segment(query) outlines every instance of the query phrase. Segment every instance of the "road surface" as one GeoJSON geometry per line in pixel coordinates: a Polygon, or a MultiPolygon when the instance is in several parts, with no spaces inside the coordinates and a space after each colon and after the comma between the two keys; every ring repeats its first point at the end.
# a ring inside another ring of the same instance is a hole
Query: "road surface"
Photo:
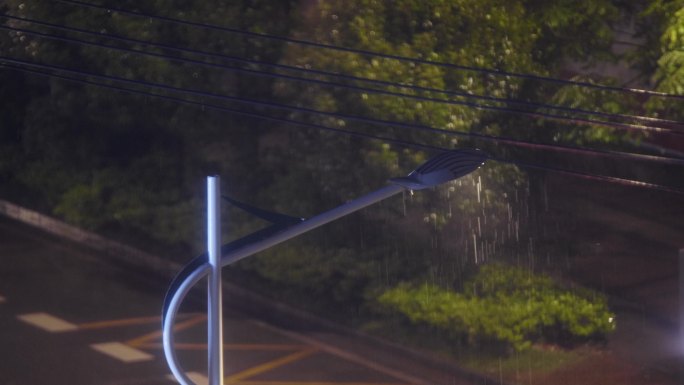
{"type": "MultiPolygon", "coordinates": [[[[0,385],[62,384],[173,384],[161,350],[160,329],[160,308],[168,281],[152,274],[131,271],[81,246],[55,238],[40,231],[8,219],[0,219],[0,354],[0,385]]],[[[417,373],[414,368],[398,369],[379,364],[346,346],[344,342],[300,331],[285,330],[250,317],[229,306],[225,311],[225,372],[227,384],[262,385],[368,385],[452,383],[454,379],[445,374],[417,373]]],[[[188,301],[181,310],[176,333],[180,359],[185,369],[198,384],[206,383],[206,312],[201,301],[188,301]]]]}

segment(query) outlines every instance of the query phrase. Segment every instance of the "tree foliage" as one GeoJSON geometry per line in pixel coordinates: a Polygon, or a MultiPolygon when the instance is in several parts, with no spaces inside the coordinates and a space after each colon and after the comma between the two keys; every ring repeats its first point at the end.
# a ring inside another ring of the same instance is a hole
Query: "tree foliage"
{"type": "MultiPolygon", "coordinates": [[[[649,55],[651,68],[656,68],[652,77],[658,91],[684,96],[684,2],[680,0],[659,0],[651,3],[643,13],[643,18],[650,21],[656,21],[656,29],[648,36],[647,43],[650,47],[647,51],[649,55]]],[[[682,119],[684,115],[680,107],[681,101],[677,100],[654,99],[648,101],[647,108],[652,113],[673,119],[682,119]]]]}
{"type": "MultiPolygon", "coordinates": [[[[385,57],[344,50],[333,50],[175,24],[48,1],[4,0],[0,7],[9,14],[92,31],[98,36],[61,31],[11,19],[2,21],[7,26],[109,44],[110,48],[76,44],[15,31],[0,33],[1,55],[93,73],[335,113],[399,123],[385,125],[229,101],[128,83],[134,90],[187,99],[192,102],[215,104],[257,115],[271,116],[445,148],[478,147],[494,155],[524,160],[538,155],[513,146],[467,135],[500,135],[516,139],[565,144],[611,144],[624,138],[614,130],[594,125],[578,127],[529,114],[549,111],[531,104],[549,102],[569,107],[623,113],[643,108],[658,114],[682,117],[677,105],[590,91],[502,73],[517,72],[560,77],[569,60],[591,63],[607,59],[615,23],[638,14],[641,27],[650,21],[656,27],[639,29],[649,42],[635,64],[665,92],[681,92],[682,2],[659,0],[644,6],[635,1],[443,0],[207,1],[110,1],[103,4],[159,15],[382,53],[385,57]],[[343,78],[297,72],[297,76],[337,82],[350,87],[334,87],[266,75],[294,75],[290,70],[190,54],[140,43],[133,45],[106,39],[109,34],[265,62],[347,75],[343,78]],[[261,75],[126,52],[114,48],[124,47],[264,71],[261,75]],[[387,57],[396,55],[456,65],[442,66],[387,57]],[[393,83],[388,88],[353,77],[393,83]],[[377,91],[407,94],[405,98],[377,91]],[[500,109],[516,108],[517,115],[500,109]],[[465,67],[489,69],[482,73],[465,67]],[[418,130],[417,126],[445,131],[418,130]]],[[[358,196],[410,171],[434,154],[383,142],[244,116],[5,69],[0,72],[0,194],[58,215],[72,223],[100,231],[136,234],[199,253],[204,175],[220,173],[234,197],[293,215],[309,216],[358,196]]],[[[325,229],[295,245],[244,264],[242,268],[280,284],[301,288],[328,286],[315,292],[343,304],[359,305],[400,281],[428,278],[448,286],[470,267],[487,260],[535,256],[531,251],[537,174],[526,173],[511,165],[489,162],[484,169],[441,188],[391,200],[325,229]]],[[[228,229],[233,237],[259,226],[257,222],[238,216],[228,229]]],[[[589,76],[586,81],[610,82],[589,76]]]]}

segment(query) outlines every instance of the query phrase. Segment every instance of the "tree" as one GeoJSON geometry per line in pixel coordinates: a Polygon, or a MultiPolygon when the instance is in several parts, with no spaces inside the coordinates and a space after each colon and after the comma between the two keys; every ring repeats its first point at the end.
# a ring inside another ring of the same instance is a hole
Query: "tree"
{"type": "MultiPolygon", "coordinates": [[[[136,91],[178,97],[194,102],[216,104],[248,113],[290,119],[445,148],[478,147],[498,156],[522,159],[532,156],[529,151],[467,135],[499,135],[526,140],[571,144],[618,143],[621,137],[611,130],[563,125],[526,114],[545,110],[529,103],[556,103],[589,109],[599,106],[611,112],[631,111],[641,100],[622,101],[613,96],[500,73],[529,73],[558,77],[567,60],[602,61],[612,40],[612,26],[627,13],[641,12],[637,2],[615,0],[569,1],[514,0],[390,1],[367,0],[198,2],[177,1],[107,2],[111,6],[163,16],[251,30],[357,49],[460,65],[461,69],[340,50],[333,50],[201,28],[53,2],[6,0],[1,5],[10,14],[93,31],[94,35],[52,29],[10,19],[3,21],[8,26],[107,44],[107,48],[61,41],[17,31],[2,34],[0,45],[3,55],[87,72],[337,113],[440,129],[442,133],[290,111],[159,89],[148,84],[126,85],[136,91]],[[254,60],[344,74],[344,79],[309,73],[301,76],[371,88],[367,91],[267,77],[295,72],[257,63],[246,64],[137,43],[108,40],[108,34],[203,50],[254,60]],[[263,76],[124,51],[117,47],[246,67],[267,73],[263,76]],[[389,87],[350,78],[392,82],[389,87]],[[516,115],[486,107],[517,109],[516,115]],[[372,89],[405,94],[405,98],[372,89]],[[492,69],[486,73],[464,67],[492,69]]],[[[299,127],[156,99],[148,96],[30,75],[14,76],[3,70],[8,80],[0,85],[0,117],[10,117],[0,125],[0,176],[4,195],[31,192],[44,208],[84,227],[141,235],[190,248],[203,228],[196,224],[203,199],[201,181],[207,173],[221,173],[235,197],[294,215],[310,216],[380,186],[387,179],[409,171],[432,154],[384,142],[299,127]]],[[[359,307],[381,287],[398,281],[428,279],[448,286],[472,265],[495,257],[528,255],[535,223],[529,196],[538,191],[539,174],[525,173],[513,166],[491,162],[479,172],[443,188],[392,200],[328,227],[284,251],[279,250],[242,266],[273,281],[303,289],[320,281],[316,277],[323,254],[338,264],[319,271],[332,285],[320,295],[359,307]],[[307,267],[297,274],[284,273],[294,264],[307,267]]],[[[655,1],[643,17],[660,22],[657,37],[667,51],[661,67],[645,59],[641,68],[658,69],[659,88],[679,85],[680,13],[666,13],[682,1],[655,1]]],[[[228,230],[237,236],[260,225],[245,218],[228,230]]],[[[672,106],[652,105],[653,110],[681,113],[672,106]]],[[[535,161],[569,162],[547,154],[535,161]]]]}
{"type": "MultiPolygon", "coordinates": [[[[300,5],[300,16],[291,36],[343,47],[481,68],[555,76],[567,59],[598,60],[612,40],[611,24],[620,18],[620,7],[611,1],[574,2],[500,1],[347,1],[329,1],[300,5]]],[[[528,214],[529,181],[519,170],[492,162],[477,174],[444,188],[412,197],[408,211],[397,209],[402,203],[390,203],[390,210],[366,210],[346,231],[336,227],[325,237],[330,248],[353,248],[353,253],[345,253],[358,264],[366,264],[370,255],[376,257],[370,270],[392,272],[364,278],[366,293],[372,293],[389,280],[429,279],[451,284],[468,266],[502,254],[501,243],[510,243],[509,256],[528,252],[527,232],[534,221],[528,214]]],[[[427,126],[462,134],[474,133],[542,140],[564,130],[558,124],[530,122],[530,116],[516,116],[458,103],[467,102],[509,108],[508,98],[540,103],[563,91],[558,87],[523,78],[457,69],[359,53],[291,44],[284,52],[280,63],[398,84],[388,90],[439,101],[430,101],[280,80],[274,86],[278,97],[292,104],[349,115],[427,126]],[[469,97],[473,95],[502,98],[500,102],[485,102],[469,97]],[[425,88],[454,90],[463,96],[449,96],[425,88]],[[420,90],[404,88],[400,84],[424,87],[420,90]]],[[[302,207],[301,215],[316,212],[353,197],[424,161],[430,154],[404,149],[386,142],[351,139],[316,131],[293,130],[289,137],[287,149],[274,149],[273,163],[265,162],[275,177],[276,189],[267,191],[278,207],[302,207]],[[297,167],[282,168],[282,155],[297,167]]],[[[291,118],[364,133],[382,134],[396,139],[449,148],[461,146],[479,147],[496,155],[526,156],[512,147],[458,136],[298,113],[290,114],[291,118]]],[[[273,276],[273,271],[285,271],[291,263],[315,264],[318,256],[301,253],[281,260],[270,255],[256,265],[273,276]]],[[[334,81],[378,89],[383,87],[348,79],[334,81]]],[[[579,141],[577,135],[568,137],[567,141],[579,141]]]]}
{"type": "MultiPolygon", "coordinates": [[[[650,22],[656,26],[647,37],[647,48],[639,52],[648,59],[646,65],[655,69],[653,78],[657,91],[684,96],[684,2],[676,0],[670,1],[655,1],[641,14],[643,23],[650,22]]],[[[671,119],[680,120],[684,117],[680,104],[681,100],[655,98],[648,101],[647,106],[649,112],[671,119]]]]}
{"type": "MultiPolygon", "coordinates": [[[[131,234],[145,233],[154,239],[176,243],[192,243],[199,200],[193,197],[197,189],[195,181],[208,172],[232,171],[237,159],[257,148],[260,126],[241,118],[163,101],[150,97],[56,79],[26,75],[14,78],[15,72],[2,71],[14,80],[3,84],[2,90],[15,105],[4,103],[12,117],[3,128],[2,140],[12,151],[3,152],[0,175],[13,183],[3,184],[7,192],[20,196],[31,190],[34,204],[53,212],[73,223],[93,229],[122,231],[131,234]],[[11,87],[24,90],[26,97],[10,98],[11,87]]],[[[229,55],[253,56],[251,42],[241,37],[205,30],[181,27],[115,12],[108,12],[51,2],[25,2],[3,1],[3,9],[11,15],[89,31],[94,34],[74,33],[9,18],[6,26],[109,45],[104,47],[52,39],[25,32],[11,31],[3,36],[1,49],[8,55],[21,60],[69,68],[84,74],[90,73],[198,90],[220,93],[247,95],[271,89],[268,78],[246,79],[230,71],[222,71],[117,49],[122,48],[154,53],[178,54],[172,50],[137,44],[125,44],[106,38],[113,35],[187,48],[200,46],[229,55]]],[[[209,22],[272,28],[278,33],[287,28],[287,19],[279,16],[290,7],[285,1],[277,5],[246,2],[226,5],[221,2],[190,3],[179,2],[116,2],[115,7],[190,19],[209,14],[209,22]],[[285,23],[272,23],[272,18],[285,23]],[[258,14],[253,7],[261,7],[258,14]]],[[[200,101],[197,97],[171,93],[148,86],[137,86],[136,90],[200,101]]],[[[278,56],[278,44],[261,44],[259,54],[268,60],[278,56]]],[[[103,82],[102,78],[81,76],[82,79],[103,82]]],[[[104,80],[105,84],[120,85],[104,80]]]]}

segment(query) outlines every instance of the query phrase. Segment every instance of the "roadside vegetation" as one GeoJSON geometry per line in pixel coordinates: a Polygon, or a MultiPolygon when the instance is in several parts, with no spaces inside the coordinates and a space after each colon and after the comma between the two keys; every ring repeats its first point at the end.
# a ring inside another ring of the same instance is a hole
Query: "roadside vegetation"
{"type": "Polygon", "coordinates": [[[504,351],[511,349],[518,351],[529,349],[533,344],[548,344],[570,347],[582,342],[600,341],[615,328],[615,315],[609,311],[606,298],[594,291],[565,289],[549,277],[518,268],[499,264],[484,265],[463,284],[462,290],[457,291],[428,284],[417,286],[406,284],[400,285],[383,293],[378,300],[380,304],[400,313],[412,322],[436,329],[449,336],[453,343],[477,347],[489,344],[498,345],[504,351]]]}

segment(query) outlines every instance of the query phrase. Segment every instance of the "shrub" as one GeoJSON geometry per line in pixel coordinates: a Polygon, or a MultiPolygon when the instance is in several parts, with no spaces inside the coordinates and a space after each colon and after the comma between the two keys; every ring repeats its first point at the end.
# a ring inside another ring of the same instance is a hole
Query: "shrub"
{"type": "Polygon", "coordinates": [[[562,287],[550,277],[536,274],[517,268],[496,264],[482,266],[474,276],[464,283],[462,293],[427,284],[418,287],[408,284],[402,284],[383,293],[378,299],[381,304],[404,315],[414,324],[428,325],[445,332],[452,338],[465,339],[473,345],[488,341],[500,342],[519,351],[528,348],[536,341],[543,339],[550,341],[562,338],[568,342],[601,338],[614,329],[614,314],[609,311],[605,297],[590,290],[574,291],[562,287]]]}

